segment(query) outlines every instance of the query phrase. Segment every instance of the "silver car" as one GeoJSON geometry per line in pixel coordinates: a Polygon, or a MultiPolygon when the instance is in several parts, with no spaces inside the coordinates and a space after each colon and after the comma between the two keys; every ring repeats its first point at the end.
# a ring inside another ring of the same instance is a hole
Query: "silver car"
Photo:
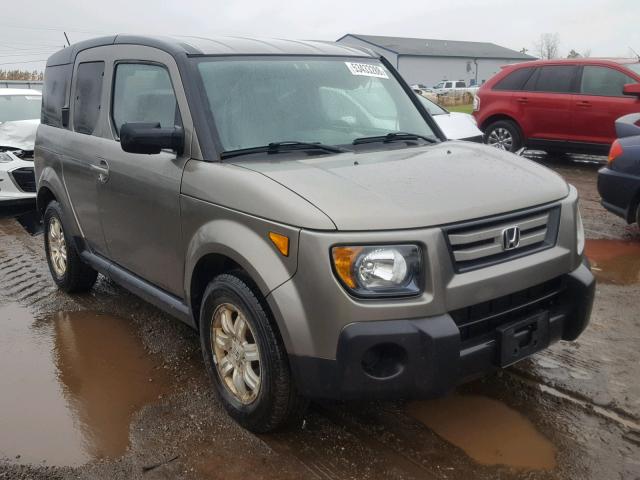
{"type": "Polygon", "coordinates": [[[44,217],[46,255],[54,281],[67,293],[89,290],[100,272],[198,330],[205,363],[222,404],[239,423],[254,431],[270,431],[299,418],[309,398],[403,398],[442,395],[469,377],[516,362],[559,340],[574,340],[587,325],[594,295],[594,279],[583,259],[584,236],[578,211],[576,190],[551,171],[525,159],[476,143],[449,141],[390,63],[368,51],[331,43],[239,38],[162,38],[113,35],[73,45],[51,56],[46,66],[42,118],[35,149],[38,206],[44,217]]]}

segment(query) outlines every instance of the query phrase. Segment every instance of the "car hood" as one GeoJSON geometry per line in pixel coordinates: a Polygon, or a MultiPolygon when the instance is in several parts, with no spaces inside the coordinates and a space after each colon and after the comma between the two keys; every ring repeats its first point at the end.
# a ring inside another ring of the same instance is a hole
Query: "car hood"
{"type": "Polygon", "coordinates": [[[378,230],[426,227],[482,217],[517,210],[558,200],[565,197],[570,189],[562,178],[550,170],[524,158],[486,146],[464,142],[449,141],[430,146],[378,151],[366,151],[325,156],[298,158],[300,152],[271,155],[260,159],[238,158],[232,163],[256,171],[298,194],[328,215],[339,230],[378,230]]]}
{"type": "Polygon", "coordinates": [[[32,120],[10,121],[0,123],[0,147],[6,147],[30,151],[34,150],[35,139],[36,133],[40,120],[36,119],[32,120]]]}
{"type": "Polygon", "coordinates": [[[458,112],[452,112],[445,114],[433,115],[433,118],[441,129],[449,139],[465,139],[482,136],[483,134],[478,128],[474,119],[471,115],[458,112]]]}

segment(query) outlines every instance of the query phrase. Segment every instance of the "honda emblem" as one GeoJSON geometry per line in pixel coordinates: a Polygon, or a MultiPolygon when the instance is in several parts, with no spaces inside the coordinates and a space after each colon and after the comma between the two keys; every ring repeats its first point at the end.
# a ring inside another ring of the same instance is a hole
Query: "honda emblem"
{"type": "Polygon", "coordinates": [[[517,226],[514,226],[506,228],[502,231],[502,242],[503,250],[506,251],[512,250],[518,247],[520,243],[520,228],[517,226]]]}

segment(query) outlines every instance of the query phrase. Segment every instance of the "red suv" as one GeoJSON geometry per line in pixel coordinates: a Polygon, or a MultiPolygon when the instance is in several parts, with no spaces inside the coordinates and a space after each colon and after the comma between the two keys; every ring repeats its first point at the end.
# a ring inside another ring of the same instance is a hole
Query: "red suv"
{"type": "Polygon", "coordinates": [[[577,59],[573,60],[555,60],[527,62],[508,66],[490,79],[480,88],[474,100],[474,116],[485,137],[487,143],[506,150],[515,151],[523,147],[548,151],[605,154],[616,137],[614,123],[617,118],[627,114],[640,112],[640,60],[618,60],[577,59]]]}

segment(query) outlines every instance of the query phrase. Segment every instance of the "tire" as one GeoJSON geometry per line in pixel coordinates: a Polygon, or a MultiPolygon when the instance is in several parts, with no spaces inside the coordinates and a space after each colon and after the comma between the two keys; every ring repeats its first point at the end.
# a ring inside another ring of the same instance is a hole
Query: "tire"
{"type": "Polygon", "coordinates": [[[73,241],[64,228],[62,209],[58,201],[51,201],[46,208],[43,220],[44,228],[45,250],[51,276],[58,287],[68,293],[86,292],[94,286],[97,276],[97,272],[82,261],[73,241]],[[64,257],[63,262],[60,257],[64,257]]]}
{"type": "Polygon", "coordinates": [[[274,324],[270,321],[265,303],[257,289],[251,287],[252,282],[241,273],[218,275],[208,286],[205,292],[200,313],[200,334],[202,350],[207,371],[214,385],[215,392],[229,415],[245,428],[257,434],[276,430],[292,424],[301,418],[308,401],[299,395],[292,377],[285,348],[274,324]],[[244,328],[239,322],[244,319],[244,328]],[[257,388],[255,379],[259,379],[257,388]]]}
{"type": "Polygon", "coordinates": [[[518,151],[523,145],[523,140],[521,132],[516,123],[510,120],[498,120],[488,125],[485,130],[485,143],[500,149],[512,152],[518,151]]]}

